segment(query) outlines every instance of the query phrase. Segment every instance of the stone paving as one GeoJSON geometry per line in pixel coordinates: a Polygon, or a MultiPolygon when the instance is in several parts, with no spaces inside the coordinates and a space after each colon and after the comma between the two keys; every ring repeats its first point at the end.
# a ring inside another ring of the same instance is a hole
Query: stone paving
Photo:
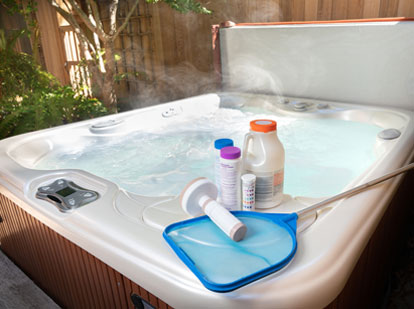
{"type": "Polygon", "coordinates": [[[57,309],[61,307],[56,304],[38,287],[0,250],[0,309],[18,309],[25,308],[57,309]]]}

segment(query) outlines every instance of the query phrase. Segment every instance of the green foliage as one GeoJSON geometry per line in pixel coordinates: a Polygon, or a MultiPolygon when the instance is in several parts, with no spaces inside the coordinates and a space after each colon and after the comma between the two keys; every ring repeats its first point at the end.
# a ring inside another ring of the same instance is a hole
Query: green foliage
{"type": "Polygon", "coordinates": [[[49,127],[103,115],[108,113],[101,103],[95,99],[87,98],[76,94],[72,88],[68,86],[63,86],[50,74],[44,71],[36,64],[31,56],[23,53],[17,53],[13,51],[13,43],[19,35],[15,34],[6,39],[3,30],[0,29],[0,138],[49,127]]]}
{"type": "Polygon", "coordinates": [[[209,10],[200,3],[194,0],[145,0],[149,3],[153,3],[164,2],[167,4],[172,8],[177,11],[181,13],[196,12],[194,13],[205,14],[211,14],[211,11],[209,10]]]}

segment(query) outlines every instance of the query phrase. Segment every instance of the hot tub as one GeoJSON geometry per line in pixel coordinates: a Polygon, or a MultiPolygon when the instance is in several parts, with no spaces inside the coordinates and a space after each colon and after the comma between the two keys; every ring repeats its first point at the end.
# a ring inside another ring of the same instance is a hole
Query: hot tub
{"type": "MultiPolygon", "coordinates": [[[[219,294],[207,290],[175,255],[162,238],[162,231],[168,224],[189,218],[181,209],[176,194],[192,177],[209,175],[213,161],[211,144],[215,137],[231,136],[240,147],[250,119],[264,116],[277,120],[279,133],[287,151],[285,192],[283,205],[266,211],[273,212],[293,212],[324,198],[388,172],[410,161],[413,153],[414,121],[412,112],[402,110],[359,106],[335,102],[276,96],[228,93],[205,95],[148,108],[14,137],[1,141],[1,192],[4,197],[48,227],[168,304],[174,307],[196,307],[201,303],[214,307],[274,307],[325,306],[341,291],[370,236],[381,217],[399,182],[398,178],[374,187],[353,197],[337,202],[318,212],[316,221],[298,234],[298,251],[292,263],[282,270],[230,293],[219,294]],[[69,213],[62,212],[52,203],[36,198],[36,190],[60,179],[65,179],[99,193],[98,199],[69,213]],[[169,159],[182,155],[182,147],[193,162],[194,168],[186,169],[186,163],[174,172],[183,176],[170,178],[169,159]],[[332,131],[336,132],[319,147],[312,146],[318,138],[316,131],[311,133],[314,140],[309,144],[310,136],[296,131],[308,131],[315,122],[323,124],[319,129],[327,135],[332,131]],[[138,171],[149,166],[151,161],[155,161],[149,175],[137,175],[138,183],[132,184],[134,177],[127,179],[124,172],[136,167],[138,171]],[[130,166],[122,167],[145,146],[144,153],[153,153],[152,159],[139,165],[139,160],[130,166]],[[388,140],[377,136],[390,127],[402,133],[398,138],[388,140]],[[162,164],[156,156],[161,146],[172,138],[172,143],[163,152],[162,164]],[[103,178],[96,175],[107,168],[108,161],[110,173],[103,178]],[[296,104],[307,102],[307,111],[297,109],[296,104]],[[123,161],[116,167],[110,158],[115,156],[123,161]],[[337,138],[343,139],[344,148],[338,148],[337,138]],[[153,186],[142,187],[144,181],[155,182],[153,186]],[[219,122],[209,125],[209,120],[218,118],[219,122]],[[132,148],[132,154],[120,158],[132,148]],[[178,191],[168,189],[175,184],[178,191]],[[231,130],[223,132],[230,123],[231,130]],[[363,161],[356,164],[353,157],[363,161]],[[183,140],[189,141],[189,146],[184,145],[183,140]],[[164,163],[164,170],[157,169],[164,163]]],[[[7,226],[10,213],[2,206],[3,226],[7,226]]],[[[2,235],[2,247],[12,235],[6,231],[2,235]]],[[[309,225],[306,220],[298,225],[309,225]]]]}
{"type": "MultiPolygon", "coordinates": [[[[387,88],[387,93],[406,89],[394,103],[365,93],[358,102],[356,94],[345,91],[335,94],[331,87],[345,87],[334,83],[324,92],[317,81],[295,93],[289,75],[284,76],[289,93],[275,95],[266,87],[261,94],[236,91],[249,84],[246,75],[241,76],[222,58],[221,63],[223,83],[229,92],[208,94],[133,111],[17,136],[0,141],[0,232],[1,248],[25,271],[60,304],[66,307],[131,307],[142,299],[155,307],[194,308],[198,307],[239,308],[316,308],[330,305],[347,307],[348,302],[332,303],[338,297],[358,299],[354,294],[340,293],[351,277],[356,265],[364,277],[370,276],[376,271],[363,272],[378,259],[376,247],[368,244],[379,223],[383,221],[403,176],[397,177],[351,197],[338,201],[300,221],[297,252],[293,261],[282,270],[228,293],[215,293],[205,288],[163,240],[162,233],[166,225],[189,218],[180,207],[177,195],[190,179],[201,176],[212,177],[213,163],[212,143],[215,138],[230,137],[240,146],[250,120],[258,117],[275,119],[278,123],[278,133],[286,149],[286,171],[285,196],[281,205],[265,212],[293,212],[412,162],[414,153],[414,119],[411,90],[396,83],[387,88]],[[35,197],[39,189],[47,191],[51,184],[62,180],[70,181],[96,195],[97,199],[77,208],[63,211],[53,203],[35,197]],[[319,88],[319,98],[315,97],[313,84],[319,88]],[[367,247],[375,256],[366,255],[367,247]]],[[[301,32],[310,39],[316,25],[295,27],[273,26],[283,39],[286,27],[298,36],[295,40],[301,41],[301,32]]],[[[268,26],[255,26],[258,32],[249,32],[255,37],[263,31],[268,35],[268,26]]],[[[352,34],[365,33],[359,27],[360,23],[350,25],[352,34]]],[[[219,30],[227,35],[240,30],[236,27],[219,30]]],[[[399,65],[399,72],[411,75],[412,70],[399,65]]],[[[220,42],[223,48],[230,46],[223,35],[220,42]]],[[[240,49],[238,44],[237,51],[251,53],[249,49],[240,49]]],[[[236,51],[232,50],[233,60],[238,59],[236,51]]],[[[359,283],[353,285],[359,294],[359,283]]],[[[382,238],[389,236],[381,229],[382,238]]],[[[344,29],[334,25],[334,31],[344,29]]],[[[222,56],[229,52],[222,48],[222,56]]]]}

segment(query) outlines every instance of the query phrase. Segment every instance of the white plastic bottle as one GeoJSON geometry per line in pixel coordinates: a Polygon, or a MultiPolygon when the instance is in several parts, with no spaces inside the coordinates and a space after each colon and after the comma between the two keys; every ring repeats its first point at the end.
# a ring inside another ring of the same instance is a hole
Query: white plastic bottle
{"type": "Polygon", "coordinates": [[[256,176],[253,174],[245,174],[241,176],[242,186],[242,210],[245,211],[254,211],[255,209],[255,190],[256,176]]]}
{"type": "Polygon", "coordinates": [[[240,148],[236,147],[229,146],[221,149],[220,154],[220,177],[221,199],[221,203],[228,211],[235,210],[241,210],[241,187],[240,183],[241,169],[241,153],[240,148]]]}
{"type": "Polygon", "coordinates": [[[221,187],[220,178],[220,150],[225,147],[234,145],[233,140],[226,138],[221,138],[223,139],[218,139],[214,141],[215,163],[214,167],[215,171],[215,183],[218,189],[218,194],[217,201],[221,203],[221,190],[220,185],[221,187]]]}
{"type": "Polygon", "coordinates": [[[245,173],[253,173],[256,177],[255,208],[270,208],[278,205],[282,202],[283,196],[284,172],[285,153],[284,148],[277,135],[277,126],[276,121],[264,119],[250,121],[250,132],[246,134],[244,142],[243,153],[243,168],[245,173]]]}

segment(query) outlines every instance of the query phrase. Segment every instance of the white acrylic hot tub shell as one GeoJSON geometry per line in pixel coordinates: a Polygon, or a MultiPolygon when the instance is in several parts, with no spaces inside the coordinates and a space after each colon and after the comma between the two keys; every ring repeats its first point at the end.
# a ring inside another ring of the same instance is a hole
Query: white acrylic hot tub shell
{"type": "MultiPolygon", "coordinates": [[[[176,198],[155,198],[141,197],[128,193],[109,181],[79,170],[39,171],[28,168],[63,137],[92,135],[88,127],[99,120],[91,120],[14,137],[0,141],[0,192],[7,196],[36,218],[103,261],[173,307],[180,308],[210,307],[229,308],[313,308],[325,306],[339,294],[387,206],[400,181],[401,176],[371,188],[355,196],[336,202],[329,211],[322,211],[315,223],[298,235],[298,249],[295,257],[289,265],[280,271],[229,293],[218,294],[207,290],[173,252],[162,238],[162,227],[172,222],[188,218],[180,209],[176,198]],[[37,188],[59,177],[65,177],[73,180],[80,185],[98,191],[102,198],[69,214],[60,213],[53,205],[33,197],[37,188]],[[156,223],[152,218],[158,214],[160,218],[156,223]]],[[[393,126],[401,130],[403,134],[396,140],[387,142],[380,147],[380,156],[371,168],[347,186],[351,187],[387,173],[409,162],[413,156],[414,125],[413,112],[393,109],[354,106],[341,114],[341,118],[372,122],[384,127],[393,126]]],[[[124,134],[155,122],[173,123],[181,118],[215,110],[219,106],[220,96],[211,94],[102,118],[124,121],[123,129],[103,132],[108,135],[124,134]],[[179,112],[173,117],[162,117],[163,113],[172,109],[179,112]]],[[[309,203],[287,199],[283,206],[268,211],[283,212],[295,211],[309,203]]],[[[300,117],[313,116],[302,113],[300,117]]]]}

